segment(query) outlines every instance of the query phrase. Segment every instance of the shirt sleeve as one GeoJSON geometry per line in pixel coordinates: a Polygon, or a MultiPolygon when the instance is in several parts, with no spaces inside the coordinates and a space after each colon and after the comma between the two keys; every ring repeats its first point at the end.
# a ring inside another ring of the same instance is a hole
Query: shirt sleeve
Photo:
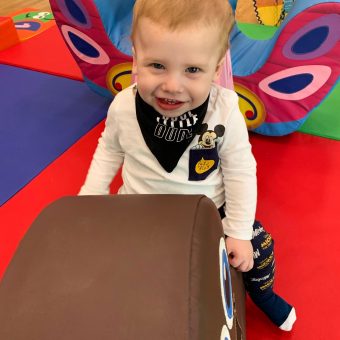
{"type": "Polygon", "coordinates": [[[114,177],[123,163],[124,158],[124,154],[119,142],[118,126],[116,123],[116,115],[118,110],[115,99],[112,103],[109,108],[104,130],[98,141],[98,144],[92,159],[86,178],[84,185],[81,188],[79,195],[98,195],[109,194],[110,189],[110,185],[114,177]]]}
{"type": "Polygon", "coordinates": [[[236,239],[249,240],[252,238],[252,227],[255,217],[257,198],[256,162],[251,150],[251,146],[245,121],[238,105],[238,97],[235,92],[231,92],[231,97],[229,93],[226,101],[227,108],[224,104],[224,109],[228,114],[226,125],[226,131],[219,150],[225,191],[225,212],[226,216],[222,221],[223,227],[225,234],[236,239]]]}

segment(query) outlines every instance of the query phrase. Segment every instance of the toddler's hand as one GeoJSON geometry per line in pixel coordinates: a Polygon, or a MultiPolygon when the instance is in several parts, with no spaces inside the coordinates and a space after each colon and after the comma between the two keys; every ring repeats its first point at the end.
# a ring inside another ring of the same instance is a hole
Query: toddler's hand
{"type": "Polygon", "coordinates": [[[246,272],[253,268],[254,263],[253,256],[253,248],[251,242],[248,240],[241,240],[230,237],[226,237],[226,245],[228,253],[229,261],[230,265],[239,271],[246,272]]]}

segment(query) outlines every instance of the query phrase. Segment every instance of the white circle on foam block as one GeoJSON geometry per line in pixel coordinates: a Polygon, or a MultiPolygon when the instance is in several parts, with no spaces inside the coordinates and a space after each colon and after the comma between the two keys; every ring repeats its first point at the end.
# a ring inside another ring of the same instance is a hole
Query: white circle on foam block
{"type": "Polygon", "coordinates": [[[220,340],[231,340],[230,334],[228,328],[224,325],[221,332],[220,340]]]}
{"type": "Polygon", "coordinates": [[[219,249],[219,253],[220,275],[220,282],[222,302],[226,321],[228,328],[231,329],[233,325],[233,312],[232,291],[231,278],[230,274],[227,251],[225,244],[225,239],[222,237],[220,240],[219,249]],[[228,280],[229,286],[229,291],[226,291],[225,281],[228,280]],[[229,295],[230,306],[227,305],[227,301],[226,297],[228,293],[229,295]]]}
{"type": "Polygon", "coordinates": [[[73,52],[82,60],[90,64],[100,65],[104,65],[110,63],[110,59],[106,52],[92,39],[88,36],[82,32],[70,26],[66,25],[62,25],[61,28],[62,33],[67,43],[73,52]],[[99,55],[98,57],[90,57],[86,55],[79,51],[72,41],[69,36],[69,32],[70,32],[77,36],[98,51],[99,55]]]}

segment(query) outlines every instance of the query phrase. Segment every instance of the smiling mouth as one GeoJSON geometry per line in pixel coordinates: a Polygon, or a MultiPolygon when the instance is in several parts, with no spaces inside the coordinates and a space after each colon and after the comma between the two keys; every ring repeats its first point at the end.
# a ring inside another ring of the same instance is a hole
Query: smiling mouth
{"type": "Polygon", "coordinates": [[[172,110],[176,109],[180,107],[184,104],[184,102],[173,99],[163,98],[157,98],[157,102],[158,106],[164,110],[172,110]]]}
{"type": "Polygon", "coordinates": [[[161,102],[166,104],[175,105],[180,103],[184,103],[183,102],[175,100],[175,99],[160,98],[156,98],[161,102]]]}

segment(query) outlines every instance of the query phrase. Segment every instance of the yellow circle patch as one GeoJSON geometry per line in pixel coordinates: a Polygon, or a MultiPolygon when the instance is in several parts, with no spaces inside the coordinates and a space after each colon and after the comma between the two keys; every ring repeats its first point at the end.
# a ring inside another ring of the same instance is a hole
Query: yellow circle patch
{"type": "Polygon", "coordinates": [[[126,88],[131,85],[132,79],[132,64],[131,62],[127,62],[125,63],[117,64],[110,69],[107,74],[106,79],[107,88],[115,95],[125,88],[126,88]]]}
{"type": "Polygon", "coordinates": [[[198,162],[197,163],[195,167],[195,170],[197,174],[201,174],[208,171],[210,169],[214,166],[215,162],[214,160],[206,160],[203,158],[198,162]]]}
{"type": "Polygon", "coordinates": [[[266,111],[263,103],[259,97],[253,92],[249,89],[241,84],[235,83],[234,86],[235,90],[239,97],[239,106],[242,113],[245,119],[248,129],[254,129],[260,126],[264,122],[266,115],[266,111]]]}

